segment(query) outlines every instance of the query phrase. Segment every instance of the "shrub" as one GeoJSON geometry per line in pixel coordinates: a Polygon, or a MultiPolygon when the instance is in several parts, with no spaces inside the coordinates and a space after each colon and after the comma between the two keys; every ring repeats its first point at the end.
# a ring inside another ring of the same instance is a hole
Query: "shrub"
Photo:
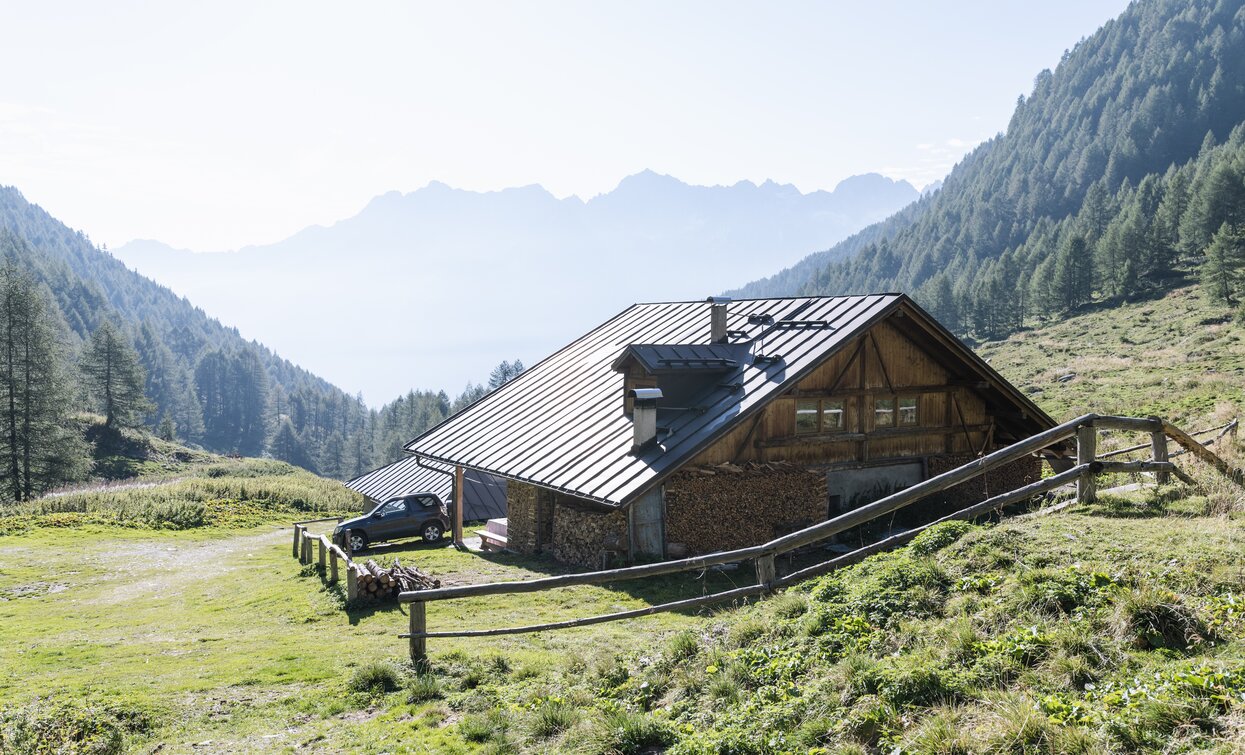
{"type": "Polygon", "coordinates": [[[1097,604],[1106,600],[1118,583],[1106,572],[1092,572],[1073,566],[1064,569],[1042,568],[1032,570],[1021,575],[1018,593],[1021,604],[1049,614],[1069,613],[1078,607],[1097,604]]]}
{"type": "Polygon", "coordinates": [[[684,661],[696,655],[699,650],[699,639],[695,633],[690,630],[684,630],[674,635],[669,642],[668,657],[675,662],[684,661]]]}
{"type": "Polygon", "coordinates": [[[915,555],[922,556],[929,555],[957,541],[966,534],[974,529],[973,525],[967,521],[957,520],[952,520],[933,525],[917,535],[910,544],[910,549],[915,555]]]}
{"type": "Polygon", "coordinates": [[[547,738],[565,731],[575,724],[578,719],[579,715],[577,710],[560,699],[544,699],[537,704],[529,721],[529,732],[536,738],[547,738]]]}
{"type": "Polygon", "coordinates": [[[356,692],[371,694],[382,694],[395,691],[401,688],[405,679],[405,672],[389,661],[371,661],[359,666],[352,672],[349,682],[350,689],[356,692]]]}
{"type": "Polygon", "coordinates": [[[625,755],[637,755],[651,748],[665,748],[675,741],[675,733],[668,723],[656,719],[652,715],[622,711],[618,711],[608,715],[605,720],[605,734],[599,744],[603,745],[601,752],[618,753],[625,755]]]}
{"type": "Polygon", "coordinates": [[[733,624],[729,629],[727,639],[729,645],[741,648],[751,645],[765,633],[766,625],[760,619],[753,617],[747,617],[733,624]]]}
{"type": "Polygon", "coordinates": [[[1117,602],[1112,624],[1116,634],[1119,638],[1141,649],[1158,649],[1163,648],[1182,651],[1205,641],[1209,632],[1207,626],[1194,611],[1185,605],[1180,597],[1174,593],[1148,586],[1143,586],[1123,593],[1117,602]]]}
{"type": "Polygon", "coordinates": [[[787,620],[794,619],[806,613],[808,609],[808,603],[804,596],[795,592],[787,592],[769,599],[768,605],[773,615],[780,619],[787,620]]]}
{"type": "Polygon", "coordinates": [[[482,743],[499,739],[503,736],[508,727],[508,721],[504,713],[499,710],[493,710],[483,714],[467,714],[459,723],[459,731],[462,737],[469,742],[482,743]]]}
{"type": "Polygon", "coordinates": [[[435,699],[441,696],[440,684],[434,675],[425,673],[412,678],[408,687],[409,694],[408,703],[418,703],[435,699]]]}
{"type": "Polygon", "coordinates": [[[124,752],[126,734],[146,732],[151,726],[150,715],[142,709],[125,705],[84,701],[37,700],[24,707],[0,709],[0,752],[43,754],[70,753],[81,755],[109,755],[124,752]]]}

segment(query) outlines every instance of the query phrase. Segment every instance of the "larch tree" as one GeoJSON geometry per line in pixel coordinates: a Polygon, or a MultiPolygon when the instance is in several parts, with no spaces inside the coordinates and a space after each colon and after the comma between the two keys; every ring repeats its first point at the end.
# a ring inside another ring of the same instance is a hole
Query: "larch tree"
{"type": "Polygon", "coordinates": [[[89,393],[105,417],[105,428],[137,427],[151,407],[144,393],[145,376],[136,351],[122,332],[106,319],[94,331],[82,357],[81,368],[89,393]]]}
{"type": "Polygon", "coordinates": [[[11,262],[0,269],[0,440],[3,461],[0,467],[5,495],[15,500],[29,500],[56,484],[80,478],[85,473],[88,460],[86,444],[78,433],[67,424],[71,391],[62,346],[55,329],[55,315],[32,279],[11,262]]]}

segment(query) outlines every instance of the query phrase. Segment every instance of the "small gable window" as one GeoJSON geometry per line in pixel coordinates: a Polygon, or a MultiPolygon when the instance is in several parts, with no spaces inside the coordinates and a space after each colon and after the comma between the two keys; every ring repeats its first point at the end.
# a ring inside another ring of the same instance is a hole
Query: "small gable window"
{"type": "Polygon", "coordinates": [[[796,399],[796,434],[812,434],[822,432],[835,432],[843,430],[845,425],[844,403],[840,400],[796,399]]]}
{"type": "Polygon", "coordinates": [[[816,400],[800,399],[796,401],[796,434],[810,434],[819,432],[820,424],[820,402],[816,400]]]}
{"type": "Polygon", "coordinates": [[[874,425],[878,428],[887,428],[895,426],[895,400],[892,398],[877,398],[875,401],[875,416],[874,425]]]}
{"type": "Polygon", "coordinates": [[[915,426],[919,424],[918,400],[916,396],[898,397],[898,424],[901,426],[915,426]]]}

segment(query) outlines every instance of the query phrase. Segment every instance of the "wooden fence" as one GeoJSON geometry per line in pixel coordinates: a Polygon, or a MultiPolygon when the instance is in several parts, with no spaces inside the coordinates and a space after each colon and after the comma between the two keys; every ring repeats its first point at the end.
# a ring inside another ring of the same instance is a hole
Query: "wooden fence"
{"type": "Polygon", "coordinates": [[[1168,458],[1168,438],[1240,484],[1243,475],[1187,433],[1157,417],[1139,418],[1087,414],[837,517],[759,545],[695,557],[638,566],[549,577],[523,581],[469,585],[400,593],[398,600],[409,604],[409,632],[398,636],[408,639],[412,662],[426,661],[426,639],[506,635],[577,627],[702,606],[766,593],[856,562],[872,554],[901,545],[934,524],[953,519],[969,519],[1075,482],[1078,500],[1089,503],[1096,499],[1098,475],[1117,472],[1152,472],[1161,484],[1170,474],[1191,482],[1168,458]],[[718,593],[616,613],[527,626],[476,630],[428,631],[426,620],[428,602],[480,596],[533,592],[579,585],[596,585],[701,570],[711,566],[752,560],[755,566],[756,584],[718,593]],[[931,523],[780,577],[775,557],[820,542],[977,477],[989,471],[1075,437],[1077,452],[1075,465],[1071,469],[960,510],[931,523]],[[1102,460],[1096,452],[1098,430],[1110,430],[1148,433],[1150,443],[1127,450],[1151,449],[1151,460],[1117,462],[1102,460]]]}
{"type": "Polygon", "coordinates": [[[334,584],[339,581],[340,567],[344,565],[346,573],[347,601],[353,603],[358,599],[358,584],[359,568],[345,551],[331,541],[328,535],[311,533],[307,525],[329,522],[341,523],[341,517],[335,517],[298,522],[294,523],[293,554],[303,564],[316,563],[318,569],[328,584],[334,584]]]}

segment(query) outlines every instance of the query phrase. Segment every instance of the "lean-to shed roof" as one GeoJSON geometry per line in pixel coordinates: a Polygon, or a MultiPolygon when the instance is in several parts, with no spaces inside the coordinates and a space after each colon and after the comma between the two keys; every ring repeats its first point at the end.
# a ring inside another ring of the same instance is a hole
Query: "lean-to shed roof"
{"type": "MultiPolygon", "coordinates": [[[[403,495],[421,492],[432,492],[437,494],[443,502],[449,503],[452,498],[452,468],[446,468],[442,465],[425,462],[428,466],[421,466],[416,457],[410,456],[357,477],[345,483],[347,487],[378,503],[403,495]],[[442,472],[429,466],[437,466],[442,472]]],[[[466,470],[464,474],[464,521],[484,520],[506,516],[506,481],[477,470],[466,470]]]]}

